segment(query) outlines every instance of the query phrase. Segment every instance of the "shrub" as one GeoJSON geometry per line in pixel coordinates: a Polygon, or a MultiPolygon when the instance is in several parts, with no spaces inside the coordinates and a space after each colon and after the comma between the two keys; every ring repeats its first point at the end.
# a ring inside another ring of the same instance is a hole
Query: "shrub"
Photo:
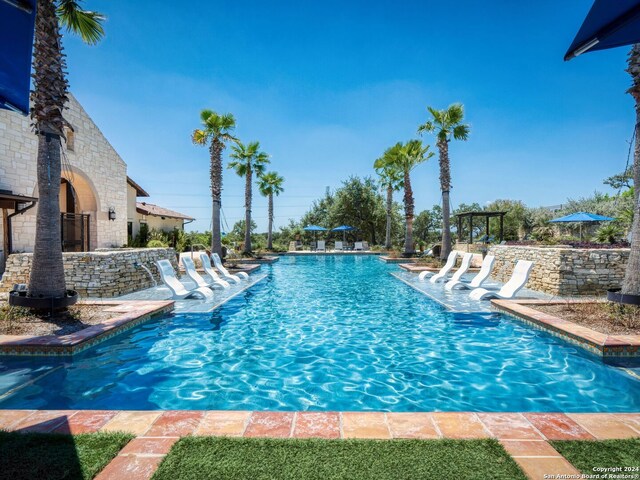
{"type": "Polygon", "coordinates": [[[152,239],[146,244],[147,248],[165,248],[169,245],[160,240],[156,239],[152,239]]]}

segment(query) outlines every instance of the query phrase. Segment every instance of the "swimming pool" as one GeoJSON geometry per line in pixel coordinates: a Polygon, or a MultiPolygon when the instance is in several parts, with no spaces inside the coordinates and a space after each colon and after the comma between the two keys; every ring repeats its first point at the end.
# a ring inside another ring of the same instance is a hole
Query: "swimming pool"
{"type": "Polygon", "coordinates": [[[640,411],[640,381],[561,340],[494,312],[463,313],[450,311],[390,275],[398,266],[386,265],[373,256],[331,256],[283,257],[276,265],[262,266],[268,278],[209,314],[177,314],[150,321],[69,359],[0,357],[0,408],[83,409],[190,409],[392,411],[514,411],[613,412],[640,411]]]}

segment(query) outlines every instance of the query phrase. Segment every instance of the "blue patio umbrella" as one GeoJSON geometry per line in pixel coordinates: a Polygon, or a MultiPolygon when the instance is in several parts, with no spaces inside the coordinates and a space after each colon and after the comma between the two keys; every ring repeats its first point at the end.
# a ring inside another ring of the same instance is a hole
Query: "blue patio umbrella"
{"type": "Polygon", "coordinates": [[[607,221],[612,221],[616,219],[609,217],[591,213],[583,212],[578,212],[550,220],[550,223],[580,223],[580,240],[582,240],[582,223],[587,223],[607,221]]]}
{"type": "Polygon", "coordinates": [[[36,0],[0,0],[0,108],[14,110],[27,114],[29,110],[29,94],[31,77],[32,49],[34,39],[35,11],[36,0]]]}
{"type": "Polygon", "coordinates": [[[343,233],[343,242],[346,242],[346,232],[348,231],[357,230],[355,229],[357,228],[346,225],[342,225],[338,227],[332,229],[332,231],[342,231],[343,233]]]}
{"type": "Polygon", "coordinates": [[[640,42],[640,0],[595,0],[581,27],[564,57],[565,62],[585,52],[612,48],[640,42]]]}
{"type": "Polygon", "coordinates": [[[308,231],[313,231],[314,233],[314,240],[316,240],[318,231],[326,231],[327,229],[323,227],[315,225],[308,225],[303,228],[303,230],[308,231]]]}

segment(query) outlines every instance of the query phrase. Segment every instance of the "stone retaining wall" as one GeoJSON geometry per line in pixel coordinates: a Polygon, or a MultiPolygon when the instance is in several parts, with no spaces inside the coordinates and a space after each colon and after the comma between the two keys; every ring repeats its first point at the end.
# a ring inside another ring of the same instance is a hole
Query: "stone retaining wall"
{"type": "MultiPolygon", "coordinates": [[[[78,291],[80,297],[113,297],[154,286],[149,274],[142,268],[134,266],[136,262],[149,268],[158,282],[160,282],[159,274],[155,265],[155,260],[168,259],[177,269],[176,252],[171,248],[144,248],[72,253],[63,253],[64,268],[67,288],[78,291]]],[[[0,282],[0,292],[9,292],[15,283],[28,283],[32,257],[31,253],[11,254],[7,260],[6,269],[0,282]]]]}
{"type": "Polygon", "coordinates": [[[491,276],[501,282],[506,282],[510,277],[516,260],[529,260],[535,262],[532,272],[526,287],[532,289],[555,295],[570,296],[587,295],[602,295],[606,294],[607,289],[620,287],[623,280],[630,249],[582,249],[562,247],[544,247],[497,245],[491,247],[489,253],[497,258],[491,276]]]}

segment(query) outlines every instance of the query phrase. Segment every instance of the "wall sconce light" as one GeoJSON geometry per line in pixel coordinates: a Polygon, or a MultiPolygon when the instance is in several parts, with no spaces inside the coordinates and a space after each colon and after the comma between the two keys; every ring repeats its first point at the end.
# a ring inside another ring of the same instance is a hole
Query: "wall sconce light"
{"type": "Polygon", "coordinates": [[[114,221],[115,221],[116,217],[116,213],[114,208],[112,207],[110,207],[108,212],[108,216],[109,220],[114,221]]]}

